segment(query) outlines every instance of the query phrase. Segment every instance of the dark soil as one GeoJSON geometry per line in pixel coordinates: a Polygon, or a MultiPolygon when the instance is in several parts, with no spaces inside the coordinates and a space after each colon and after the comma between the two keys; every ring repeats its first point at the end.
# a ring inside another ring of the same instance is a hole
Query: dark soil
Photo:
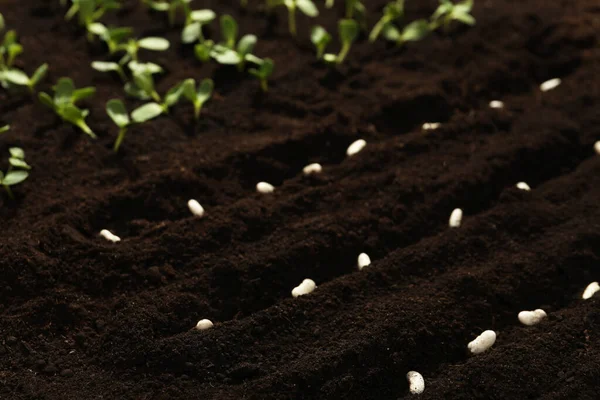
{"type": "MultiPolygon", "coordinates": [[[[580,300],[585,285],[600,278],[600,156],[594,155],[593,143],[600,138],[600,7],[597,0],[476,0],[476,26],[435,35],[399,50],[382,41],[371,45],[362,36],[344,65],[335,71],[318,64],[307,37],[312,21],[299,17],[299,41],[289,38],[284,11],[269,20],[253,0],[247,13],[240,11],[237,1],[196,1],[196,6],[234,15],[244,32],[260,36],[256,54],[274,59],[277,66],[268,95],[261,94],[256,81],[234,69],[196,63],[190,48],[179,45],[179,28],[169,28],[162,15],[150,14],[134,0],[106,21],[134,27],[139,35],[165,34],[174,44],[167,53],[143,53],[142,57],[169,67],[158,85],[161,93],[180,79],[213,76],[217,90],[198,125],[193,125],[190,105],[176,106],[171,115],[131,130],[118,156],[110,150],[117,132],[103,110],[107,99],[124,96],[117,79],[92,71],[88,64],[104,56],[100,44],[89,44],[75,24],[63,22],[64,11],[55,0],[4,0],[0,6],[9,27],[17,29],[25,49],[18,65],[30,73],[43,61],[51,64],[44,91],[61,76],[71,76],[78,86],[96,85],[99,93],[87,103],[96,142],[61,122],[35,100],[0,92],[0,122],[13,125],[0,139],[1,169],[9,146],[22,146],[33,169],[30,180],[15,188],[16,201],[0,197],[0,399],[394,399],[411,397],[404,374],[413,369],[425,376],[423,399],[599,399],[600,391],[600,299],[580,300]],[[485,329],[497,330],[498,340],[489,352],[470,357],[465,345],[485,329]],[[518,311],[545,308],[549,317],[537,326],[525,327],[516,320],[518,311]],[[289,292],[305,278],[314,279],[319,287],[311,295],[293,299],[289,292]],[[349,160],[344,155],[348,145],[360,137],[368,141],[367,149],[349,160]],[[194,197],[208,210],[205,219],[192,218],[185,203],[194,197]],[[462,228],[450,230],[446,223],[455,206],[466,212],[462,228]],[[324,164],[323,174],[307,179],[300,169],[312,161],[324,164]],[[262,179],[278,186],[273,196],[258,195],[253,186],[262,179]],[[541,93],[538,84],[558,76],[564,83],[553,91],[541,93]],[[361,251],[369,254],[374,264],[358,273],[355,259],[361,251]],[[97,235],[105,227],[124,238],[113,245],[97,235]],[[214,329],[200,332],[192,329],[202,317],[216,322],[214,329]],[[422,132],[422,122],[444,122],[438,131],[422,132]],[[504,110],[489,109],[489,100],[504,100],[504,110]],[[517,181],[529,182],[531,193],[514,188],[517,181]]],[[[430,15],[436,1],[407,1],[408,20],[430,15]]],[[[343,10],[343,1],[317,19],[332,32],[343,10]]],[[[372,24],[386,1],[367,1],[372,24]]]]}

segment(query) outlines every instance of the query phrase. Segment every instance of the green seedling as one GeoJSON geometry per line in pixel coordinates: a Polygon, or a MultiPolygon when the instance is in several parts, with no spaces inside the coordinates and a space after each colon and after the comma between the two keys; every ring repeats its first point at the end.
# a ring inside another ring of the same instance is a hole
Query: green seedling
{"type": "Polygon", "coordinates": [[[216,18],[216,14],[212,10],[206,9],[204,10],[196,10],[191,12],[190,19],[190,23],[186,25],[182,31],[181,35],[181,39],[184,44],[193,43],[199,40],[202,44],[205,40],[202,31],[202,27],[209,24],[211,22],[216,18]]]}
{"type": "Polygon", "coordinates": [[[470,14],[473,6],[473,0],[465,0],[459,3],[454,3],[450,0],[440,0],[440,4],[431,17],[431,22],[430,29],[435,30],[441,26],[447,32],[449,29],[451,23],[455,20],[468,25],[474,25],[476,22],[475,18],[470,14]]]}
{"type": "Polygon", "coordinates": [[[71,0],[73,3],[65,15],[65,20],[70,20],[76,15],[78,16],[78,20],[80,25],[86,28],[88,32],[88,40],[91,40],[93,32],[90,31],[91,25],[95,23],[109,10],[119,9],[121,5],[119,0],[71,0]]]}
{"type": "MultiPolygon", "coordinates": [[[[43,79],[46,74],[48,69],[48,65],[44,64],[37,68],[37,69],[30,78],[25,72],[18,69],[13,66],[16,57],[23,52],[23,47],[17,41],[17,36],[14,30],[6,31],[2,44],[0,44],[0,83],[5,88],[9,88],[12,86],[23,86],[28,87],[30,91],[33,91],[36,85],[43,79]]],[[[0,13],[0,33],[4,30],[5,26],[4,19],[0,13]]]]}
{"type": "Polygon", "coordinates": [[[384,9],[383,15],[373,28],[369,36],[369,39],[372,43],[376,40],[385,26],[399,19],[403,16],[404,12],[404,0],[396,0],[387,4],[384,9]]]}
{"type": "Polygon", "coordinates": [[[126,27],[107,28],[106,26],[99,22],[95,22],[88,27],[88,31],[97,36],[103,41],[105,42],[111,55],[124,48],[126,44],[126,40],[128,40],[133,33],[132,28],[126,27]]]}
{"type": "Polygon", "coordinates": [[[197,121],[200,115],[201,110],[205,102],[211,98],[214,87],[214,82],[208,78],[201,81],[197,89],[196,88],[196,83],[194,79],[186,79],[182,84],[183,92],[183,96],[193,104],[194,110],[194,116],[197,121]]]}
{"type": "Polygon", "coordinates": [[[335,63],[339,64],[343,63],[359,33],[359,27],[357,21],[350,19],[341,19],[338,24],[338,34],[342,46],[339,54],[337,55],[330,53],[325,54],[323,58],[326,62],[331,64],[335,63]]]}
{"type": "Polygon", "coordinates": [[[333,7],[334,5],[334,1],[336,0],[326,0],[325,7],[329,9],[333,7]]]}
{"type": "Polygon", "coordinates": [[[182,10],[186,18],[186,25],[189,23],[191,11],[189,4],[192,0],[165,0],[161,1],[153,0],[145,0],[144,2],[152,9],[156,11],[162,12],[166,12],[168,15],[168,20],[170,25],[174,25],[177,12],[180,8],[182,10]]]}
{"type": "Polygon", "coordinates": [[[161,106],[164,113],[168,113],[169,109],[178,102],[183,94],[183,84],[181,83],[177,84],[167,91],[164,99],[159,95],[154,86],[153,71],[155,71],[152,67],[142,66],[144,64],[141,64],[132,70],[133,78],[133,82],[129,82],[125,84],[125,90],[128,95],[143,100],[147,100],[152,99],[161,106]]]}
{"type": "Polygon", "coordinates": [[[114,62],[100,61],[95,61],[91,63],[91,67],[97,71],[102,72],[116,72],[119,76],[123,82],[127,82],[128,80],[123,69],[119,64],[114,62]]]}
{"type": "Polygon", "coordinates": [[[122,66],[130,61],[138,61],[138,55],[139,49],[144,49],[154,51],[166,51],[170,46],[169,40],[159,37],[147,37],[138,40],[134,39],[130,39],[123,45],[119,46],[119,50],[122,50],[126,52],[119,62],[122,66]]]}
{"type": "Polygon", "coordinates": [[[316,56],[317,54],[317,59],[322,59],[323,55],[326,48],[331,41],[332,37],[323,27],[319,26],[314,26],[311,31],[311,41],[315,46],[317,51],[316,56]]]}
{"type": "Polygon", "coordinates": [[[0,183],[5,189],[9,196],[14,199],[14,196],[10,187],[20,183],[24,181],[28,178],[29,174],[28,170],[32,168],[25,162],[25,153],[21,148],[13,147],[8,149],[10,154],[9,161],[9,166],[6,173],[0,172],[0,183]]]}
{"type": "Polygon", "coordinates": [[[260,62],[256,68],[250,68],[248,71],[249,73],[259,79],[262,91],[267,93],[268,89],[268,78],[272,75],[274,68],[274,63],[270,58],[266,58],[260,62]]]}
{"type": "Polygon", "coordinates": [[[8,132],[10,128],[10,125],[6,125],[4,126],[0,126],[0,134],[8,132]]]}
{"type": "Polygon", "coordinates": [[[81,109],[76,106],[76,102],[95,95],[96,89],[93,87],[88,87],[76,89],[73,82],[70,78],[61,78],[53,88],[54,92],[53,97],[44,92],[39,92],[39,98],[40,102],[50,108],[63,120],[76,126],[92,138],[96,138],[96,136],[86,123],[85,118],[89,115],[89,110],[85,109],[81,109]]]}
{"type": "Polygon", "coordinates": [[[388,40],[396,42],[399,46],[411,41],[418,41],[424,38],[431,32],[429,23],[425,19],[421,19],[412,22],[404,27],[401,32],[397,27],[390,23],[383,28],[383,36],[388,40]]]}
{"type": "Polygon", "coordinates": [[[118,99],[110,99],[106,105],[106,111],[108,115],[119,128],[119,133],[113,147],[113,151],[117,152],[125,137],[128,128],[135,124],[140,124],[155,118],[162,114],[164,110],[161,105],[154,103],[147,103],[137,108],[132,112],[130,118],[122,101],[118,99]]]}
{"type": "Polygon", "coordinates": [[[319,15],[318,9],[312,0],[267,0],[267,8],[270,10],[278,6],[283,5],[287,8],[288,12],[288,22],[290,34],[296,36],[297,32],[296,23],[296,9],[298,9],[304,14],[309,17],[315,17],[319,15]]]}

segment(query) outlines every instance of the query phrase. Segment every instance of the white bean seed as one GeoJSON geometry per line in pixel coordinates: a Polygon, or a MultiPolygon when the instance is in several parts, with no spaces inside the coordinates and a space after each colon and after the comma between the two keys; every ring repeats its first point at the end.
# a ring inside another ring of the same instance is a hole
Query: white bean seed
{"type": "Polygon", "coordinates": [[[521,190],[530,191],[531,189],[529,185],[525,182],[518,182],[516,185],[517,188],[521,190]]]}
{"type": "Polygon", "coordinates": [[[594,148],[595,152],[600,155],[600,140],[596,142],[595,141],[594,148]]]}
{"type": "Polygon", "coordinates": [[[538,323],[547,316],[546,312],[541,309],[537,309],[533,311],[522,311],[518,314],[518,318],[521,323],[525,325],[530,326],[534,325],[538,323]]]}
{"type": "Polygon", "coordinates": [[[266,194],[269,193],[273,193],[275,189],[276,188],[272,185],[266,182],[259,182],[256,186],[257,191],[260,193],[266,194]]]}
{"type": "Polygon", "coordinates": [[[424,380],[423,376],[419,373],[415,371],[409,371],[406,376],[409,383],[409,389],[412,394],[419,394],[423,393],[424,389],[424,380]]]}
{"type": "Polygon", "coordinates": [[[422,126],[422,130],[434,130],[438,129],[441,125],[441,123],[437,122],[427,122],[429,123],[424,123],[422,126]]]}
{"type": "Polygon", "coordinates": [[[310,279],[304,279],[303,282],[292,290],[292,296],[296,298],[296,297],[308,294],[312,292],[316,287],[316,285],[314,281],[310,279]]]}
{"type": "Polygon", "coordinates": [[[451,228],[455,228],[460,227],[462,222],[463,212],[460,208],[455,208],[451,214],[449,221],[449,225],[451,228]]]}
{"type": "Polygon", "coordinates": [[[544,82],[540,85],[540,90],[544,92],[554,89],[559,86],[562,82],[560,78],[553,78],[555,79],[551,79],[544,82]]]}
{"type": "Polygon", "coordinates": [[[105,229],[103,229],[102,231],[101,229],[100,235],[107,240],[113,242],[118,242],[122,239],[121,238],[113,234],[109,231],[105,229]]]}
{"type": "Polygon", "coordinates": [[[347,149],[346,153],[349,157],[354,155],[363,150],[366,145],[367,144],[365,140],[361,139],[354,141],[347,149]]]}
{"type": "Polygon", "coordinates": [[[201,217],[203,216],[205,212],[204,208],[200,205],[198,201],[192,199],[188,201],[188,207],[194,216],[201,217]]]}
{"type": "Polygon", "coordinates": [[[494,344],[496,340],[496,333],[492,330],[486,330],[480,335],[475,339],[468,344],[468,349],[474,354],[479,354],[484,352],[490,348],[494,344]]]}
{"type": "Polygon", "coordinates": [[[303,168],[303,174],[307,176],[308,176],[312,174],[318,174],[322,172],[322,166],[318,163],[313,163],[308,165],[303,168]]]}
{"type": "Polygon", "coordinates": [[[582,298],[585,300],[590,299],[596,292],[600,291],[600,286],[598,282],[591,282],[586,288],[583,293],[582,298]]]}
{"type": "Polygon", "coordinates": [[[504,104],[502,101],[496,100],[492,100],[494,101],[490,101],[489,106],[491,108],[496,109],[500,109],[504,108],[504,104]]]}
{"type": "Polygon", "coordinates": [[[365,253],[361,253],[358,257],[357,263],[358,265],[358,269],[361,270],[365,267],[369,266],[371,263],[370,257],[365,253]]]}
{"type": "Polygon", "coordinates": [[[215,325],[208,319],[202,319],[197,323],[196,328],[198,330],[206,330],[211,328],[215,325]]]}

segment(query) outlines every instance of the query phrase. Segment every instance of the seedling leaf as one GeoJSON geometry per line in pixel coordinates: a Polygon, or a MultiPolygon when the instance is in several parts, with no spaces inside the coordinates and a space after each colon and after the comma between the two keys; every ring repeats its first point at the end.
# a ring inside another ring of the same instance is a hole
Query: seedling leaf
{"type": "Polygon", "coordinates": [[[106,107],[107,114],[118,127],[123,128],[127,127],[131,122],[126,109],[122,101],[118,99],[112,99],[107,102],[106,107]]]}
{"type": "Polygon", "coordinates": [[[60,115],[65,121],[69,122],[78,127],[85,133],[91,137],[96,139],[96,136],[86,123],[85,118],[89,112],[88,110],[82,110],[70,103],[60,109],[60,115]]]}
{"type": "Polygon", "coordinates": [[[10,127],[10,125],[6,125],[4,126],[0,126],[0,134],[4,133],[8,131],[9,131],[10,127]]]}
{"type": "Polygon", "coordinates": [[[221,16],[220,22],[221,28],[221,32],[226,46],[231,49],[234,47],[238,33],[238,27],[236,22],[232,16],[226,14],[226,15],[221,16]]]}
{"type": "Polygon", "coordinates": [[[36,86],[45,76],[48,70],[48,64],[45,63],[38,67],[29,80],[29,86],[32,88],[36,86]]]}
{"type": "Polygon", "coordinates": [[[132,112],[131,115],[132,120],[137,123],[142,123],[149,120],[157,117],[163,113],[164,111],[163,107],[157,103],[151,102],[153,103],[148,103],[139,107],[132,112]]]}
{"type": "Polygon", "coordinates": [[[10,165],[16,168],[31,169],[31,168],[24,160],[17,158],[10,157],[9,160],[10,165]]]}
{"type": "Polygon", "coordinates": [[[17,85],[26,86],[28,85],[30,81],[28,76],[23,72],[17,69],[12,69],[3,72],[3,77],[10,82],[17,85]]]}
{"type": "Polygon", "coordinates": [[[359,28],[358,24],[355,20],[347,19],[342,19],[339,23],[339,33],[340,39],[342,43],[351,43],[355,41],[359,33],[359,28]]]}
{"type": "Polygon", "coordinates": [[[412,22],[404,27],[399,39],[398,39],[400,43],[410,41],[416,41],[420,40],[426,36],[430,33],[430,29],[429,24],[425,19],[421,19],[412,22]]]}
{"type": "Polygon", "coordinates": [[[13,148],[9,148],[9,152],[11,156],[11,158],[14,158],[22,160],[25,158],[25,154],[23,150],[21,148],[15,147],[11,147],[13,148]]]}
{"type": "Polygon", "coordinates": [[[212,95],[212,94],[214,87],[214,83],[212,79],[206,78],[207,79],[203,79],[198,88],[196,95],[196,100],[202,103],[206,102],[212,95]]]}
{"type": "Polygon", "coordinates": [[[60,78],[58,82],[54,88],[55,92],[54,99],[54,103],[59,107],[71,103],[72,96],[75,89],[74,83],[73,83],[72,79],[68,78],[60,78]]]}
{"type": "Polygon", "coordinates": [[[48,94],[44,92],[40,92],[38,95],[38,97],[41,103],[50,108],[54,110],[55,108],[55,106],[53,100],[48,94]]]}
{"type": "Polygon", "coordinates": [[[318,59],[322,58],[324,52],[328,44],[331,42],[332,38],[330,34],[321,26],[314,26],[311,31],[311,41],[315,46],[317,50],[317,57],[318,59]]]}
{"type": "Polygon", "coordinates": [[[11,171],[6,174],[2,180],[2,185],[7,186],[12,186],[20,183],[24,181],[28,178],[29,174],[27,171],[11,171]]]}
{"type": "Polygon", "coordinates": [[[319,15],[319,13],[318,9],[314,3],[310,0],[296,0],[296,4],[297,6],[300,10],[302,12],[306,15],[310,17],[315,17],[319,15]]]}
{"type": "Polygon", "coordinates": [[[149,50],[156,51],[164,51],[168,49],[170,45],[169,41],[163,38],[157,37],[149,37],[141,39],[137,42],[139,47],[149,50]]]}
{"type": "Polygon", "coordinates": [[[203,9],[201,10],[196,10],[191,12],[190,17],[192,21],[197,22],[201,24],[206,24],[211,22],[216,18],[216,14],[211,10],[207,9],[203,9]]]}
{"type": "Polygon", "coordinates": [[[185,27],[182,31],[181,38],[182,42],[187,44],[192,43],[196,41],[200,38],[201,32],[201,24],[197,22],[193,22],[185,27]]]}
{"type": "Polygon", "coordinates": [[[73,91],[72,98],[72,102],[75,103],[80,100],[82,100],[88,98],[92,96],[96,93],[96,89],[93,87],[86,87],[84,88],[78,89],[73,91]]]}

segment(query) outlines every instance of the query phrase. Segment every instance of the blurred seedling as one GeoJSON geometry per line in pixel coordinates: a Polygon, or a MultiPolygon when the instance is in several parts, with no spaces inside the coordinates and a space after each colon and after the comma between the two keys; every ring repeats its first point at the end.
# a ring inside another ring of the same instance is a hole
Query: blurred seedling
{"type": "Polygon", "coordinates": [[[144,3],[148,5],[152,9],[156,11],[162,12],[166,12],[168,15],[168,21],[171,26],[175,24],[175,20],[178,10],[181,9],[186,17],[186,25],[189,23],[191,11],[189,4],[192,0],[164,0],[160,1],[154,0],[144,0],[144,3]]]}
{"type": "Polygon", "coordinates": [[[96,138],[94,132],[90,129],[85,120],[90,110],[77,108],[76,102],[85,99],[94,95],[97,90],[93,87],[88,87],[76,89],[71,78],[60,78],[56,85],[53,87],[54,93],[53,97],[44,92],[40,92],[38,96],[41,103],[52,109],[61,119],[76,126],[92,138],[96,138]]]}
{"type": "Polygon", "coordinates": [[[2,185],[10,197],[14,199],[14,196],[10,187],[21,183],[27,179],[31,168],[25,161],[25,153],[21,148],[13,147],[8,149],[10,154],[9,161],[9,166],[6,173],[0,171],[0,185],[2,185]]]}
{"type": "Polygon", "coordinates": [[[278,6],[283,5],[287,8],[288,12],[288,19],[289,31],[293,36],[297,36],[296,19],[296,9],[300,10],[304,14],[309,17],[313,18],[319,15],[318,9],[312,0],[266,0],[267,8],[269,11],[278,6]]]}
{"type": "Polygon", "coordinates": [[[473,0],[464,0],[458,3],[454,3],[450,0],[440,0],[440,4],[431,17],[430,29],[434,30],[442,27],[445,32],[448,32],[452,21],[457,21],[470,26],[474,25],[476,22],[475,18],[470,14],[473,6],[473,0]]]}
{"type": "Polygon", "coordinates": [[[195,41],[206,42],[202,31],[203,26],[207,25],[213,21],[216,17],[216,15],[213,11],[208,9],[202,10],[196,10],[191,12],[190,19],[190,23],[186,25],[182,31],[181,36],[182,42],[187,44],[197,42],[195,41]]]}
{"type": "Polygon", "coordinates": [[[111,120],[116,124],[119,129],[118,135],[113,147],[113,151],[117,152],[124,139],[127,132],[128,128],[135,124],[140,124],[155,118],[162,114],[164,111],[163,107],[159,104],[153,102],[142,105],[131,112],[131,115],[129,115],[122,101],[118,99],[110,99],[106,105],[106,111],[111,120]]]}
{"type": "Polygon", "coordinates": [[[206,102],[211,98],[214,87],[214,83],[211,79],[207,78],[202,80],[199,85],[197,89],[195,80],[190,78],[185,80],[182,84],[183,90],[183,96],[193,104],[194,110],[194,116],[197,121],[200,115],[201,110],[205,102],[206,102]]]}
{"type": "Polygon", "coordinates": [[[372,43],[376,40],[386,25],[387,25],[399,19],[403,16],[404,12],[404,0],[396,0],[387,4],[384,8],[383,15],[375,25],[371,31],[369,39],[372,43]]]}
{"type": "Polygon", "coordinates": [[[255,67],[248,70],[249,73],[259,79],[262,92],[268,92],[268,78],[272,75],[274,68],[274,62],[269,58],[265,58],[255,67]]]}
{"type": "MultiPolygon", "coordinates": [[[[359,27],[357,21],[350,19],[343,19],[338,22],[338,33],[341,44],[341,49],[339,54],[327,53],[322,56],[324,61],[330,64],[339,64],[343,63],[359,33],[359,27]]],[[[323,27],[316,27],[312,29],[311,39],[317,50],[317,55],[322,54],[330,41],[331,37],[323,27]]]]}
{"type": "Polygon", "coordinates": [[[316,51],[317,59],[321,59],[323,57],[325,50],[327,46],[331,41],[332,37],[323,27],[319,26],[314,26],[311,31],[311,42],[315,45],[316,51]]]}
{"type": "Polygon", "coordinates": [[[424,38],[431,32],[430,25],[427,21],[428,20],[421,19],[414,21],[407,25],[401,30],[391,23],[384,26],[382,33],[386,39],[395,42],[399,46],[400,46],[407,42],[418,41],[424,38]]]}
{"type": "Polygon", "coordinates": [[[146,68],[141,68],[136,70],[132,70],[133,76],[133,82],[129,82],[125,84],[125,92],[130,96],[142,100],[147,100],[151,99],[161,106],[163,113],[168,113],[169,109],[178,102],[183,94],[183,82],[177,84],[167,91],[163,99],[156,90],[152,72],[146,68]]]}
{"type": "Polygon", "coordinates": [[[79,24],[84,27],[85,27],[88,32],[88,40],[91,40],[93,32],[91,31],[90,27],[100,19],[107,11],[112,10],[119,9],[121,5],[119,0],[71,0],[71,6],[65,15],[65,20],[70,20],[77,15],[79,24]]]}

